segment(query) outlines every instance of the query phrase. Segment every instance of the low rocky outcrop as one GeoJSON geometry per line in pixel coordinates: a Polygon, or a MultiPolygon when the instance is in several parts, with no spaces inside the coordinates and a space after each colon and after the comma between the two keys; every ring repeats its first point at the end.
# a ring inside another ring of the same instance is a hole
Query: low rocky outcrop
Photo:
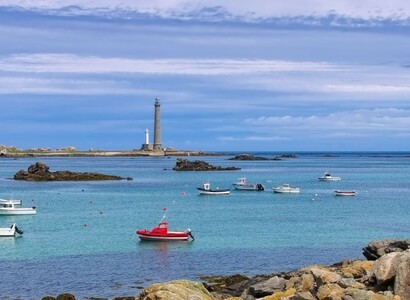
{"type": "Polygon", "coordinates": [[[269,158],[258,156],[253,155],[249,154],[239,154],[232,158],[227,159],[229,160],[233,160],[246,161],[260,161],[273,160],[277,160],[277,158],[269,158]]]}
{"type": "Polygon", "coordinates": [[[232,167],[228,167],[214,166],[204,161],[199,160],[191,161],[185,159],[179,158],[177,158],[176,163],[176,164],[173,169],[173,170],[178,171],[225,171],[240,170],[240,168],[232,167]]]}
{"type": "Polygon", "coordinates": [[[279,155],[273,158],[269,158],[258,156],[257,156],[250,154],[238,154],[240,155],[235,155],[235,157],[227,159],[229,160],[248,161],[258,161],[277,160],[281,160],[285,158],[296,158],[297,156],[293,154],[285,154],[279,155]]]}
{"type": "MultiPolygon", "coordinates": [[[[125,178],[119,176],[107,175],[99,173],[80,172],[64,171],[60,171],[50,172],[48,166],[40,161],[33,164],[28,167],[27,171],[23,170],[18,171],[14,176],[14,180],[35,181],[86,181],[109,180],[121,180],[125,178]]],[[[128,176],[127,180],[131,180],[132,178],[128,176]]]]}
{"type": "Polygon", "coordinates": [[[282,154],[275,157],[280,159],[284,158],[297,158],[298,156],[294,154],[288,153],[290,154],[282,154]]]}

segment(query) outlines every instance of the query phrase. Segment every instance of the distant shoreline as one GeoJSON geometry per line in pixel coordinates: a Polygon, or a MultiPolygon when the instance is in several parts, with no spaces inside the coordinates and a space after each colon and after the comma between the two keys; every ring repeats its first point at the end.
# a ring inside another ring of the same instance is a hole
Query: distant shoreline
{"type": "Polygon", "coordinates": [[[286,156],[292,155],[295,157],[303,156],[305,154],[310,154],[325,158],[335,158],[345,154],[349,155],[357,154],[358,156],[379,157],[398,157],[410,158],[410,153],[406,151],[378,151],[374,152],[364,151],[347,152],[317,151],[314,152],[306,151],[236,151],[213,152],[193,150],[184,150],[168,149],[166,150],[106,150],[84,151],[36,151],[30,150],[4,151],[0,151],[0,158],[18,158],[41,157],[152,157],[187,156],[225,156],[248,155],[252,155],[256,153],[259,155],[265,155],[269,152],[275,153],[276,157],[285,158],[290,158],[286,156]],[[295,153],[293,154],[277,154],[279,153],[295,153]]]}
{"type": "Polygon", "coordinates": [[[224,154],[220,153],[206,152],[200,151],[180,150],[160,151],[162,150],[152,151],[135,150],[131,151],[69,151],[65,152],[55,151],[48,152],[42,151],[37,152],[29,151],[9,152],[0,156],[1,157],[15,158],[36,157],[153,157],[176,156],[219,156],[224,154]]]}

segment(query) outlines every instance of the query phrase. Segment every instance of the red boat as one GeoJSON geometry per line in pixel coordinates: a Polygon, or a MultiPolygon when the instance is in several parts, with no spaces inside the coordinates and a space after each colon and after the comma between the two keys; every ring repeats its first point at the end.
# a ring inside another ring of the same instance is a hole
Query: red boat
{"type": "Polygon", "coordinates": [[[151,230],[144,229],[138,230],[136,232],[140,239],[144,241],[188,241],[190,237],[194,240],[194,237],[191,232],[189,228],[184,231],[168,231],[168,222],[164,219],[166,219],[165,215],[159,223],[157,227],[155,227],[151,230]]]}

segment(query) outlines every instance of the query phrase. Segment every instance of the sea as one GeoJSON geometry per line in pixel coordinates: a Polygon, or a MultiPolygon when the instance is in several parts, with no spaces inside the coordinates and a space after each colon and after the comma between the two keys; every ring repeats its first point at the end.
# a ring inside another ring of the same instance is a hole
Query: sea
{"type": "MultiPolygon", "coordinates": [[[[47,295],[55,296],[62,293],[72,293],[79,299],[101,298],[110,299],[119,296],[137,296],[142,289],[154,283],[179,279],[200,280],[202,276],[241,274],[251,276],[289,271],[313,264],[333,264],[348,258],[363,258],[362,249],[371,241],[392,238],[410,239],[410,155],[402,152],[291,152],[297,157],[278,160],[250,161],[229,160],[235,153],[225,153],[213,156],[185,157],[190,160],[203,160],[213,165],[242,168],[236,171],[179,172],[173,171],[177,157],[94,157],[60,158],[54,157],[0,158],[0,199],[21,199],[24,206],[36,206],[38,214],[29,216],[0,216],[0,227],[8,227],[14,222],[25,232],[21,237],[0,239],[0,299],[39,299],[47,295]],[[133,178],[133,180],[90,182],[25,182],[12,180],[13,174],[40,160],[48,165],[51,171],[66,170],[81,172],[96,172],[133,178]],[[191,229],[196,240],[188,242],[140,242],[135,230],[155,227],[165,213],[171,230],[191,229]],[[241,177],[245,177],[248,182],[264,184],[265,191],[260,192],[232,190],[228,196],[200,196],[196,188],[209,180],[211,187],[228,188],[241,177]],[[300,194],[274,194],[271,188],[285,183],[301,189],[300,194]],[[317,179],[326,172],[342,177],[342,181],[322,182],[317,179]],[[351,197],[334,195],[334,190],[356,190],[357,196],[351,197]]],[[[252,154],[270,159],[285,153],[256,152],[252,154]]]]}

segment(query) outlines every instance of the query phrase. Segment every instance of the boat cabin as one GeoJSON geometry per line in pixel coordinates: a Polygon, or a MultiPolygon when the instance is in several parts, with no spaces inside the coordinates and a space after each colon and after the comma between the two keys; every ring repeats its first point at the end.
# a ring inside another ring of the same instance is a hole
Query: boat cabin
{"type": "Polygon", "coordinates": [[[210,183],[208,182],[204,183],[203,182],[202,188],[205,190],[210,190],[210,183]]]}
{"type": "Polygon", "coordinates": [[[158,226],[153,228],[151,231],[152,234],[167,234],[168,232],[168,223],[164,221],[161,221],[158,226]]]}

